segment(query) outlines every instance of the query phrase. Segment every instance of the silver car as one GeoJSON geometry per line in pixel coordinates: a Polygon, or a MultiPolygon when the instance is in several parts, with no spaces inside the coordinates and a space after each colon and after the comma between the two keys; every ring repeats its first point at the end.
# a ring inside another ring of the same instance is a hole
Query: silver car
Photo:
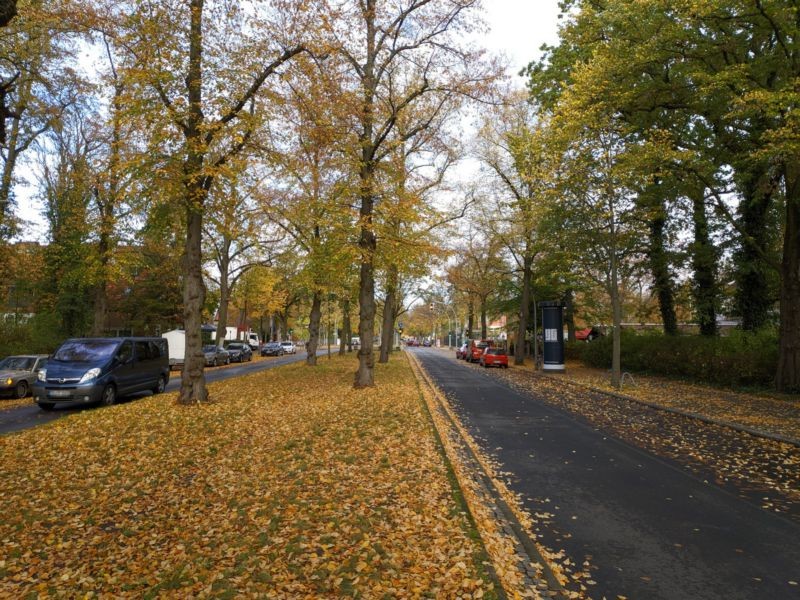
{"type": "Polygon", "coordinates": [[[230,363],[230,355],[228,351],[213,344],[208,345],[204,345],[202,349],[205,356],[205,360],[206,366],[211,366],[215,367],[221,365],[226,365],[230,363]]]}
{"type": "Polygon", "coordinates": [[[36,380],[38,371],[47,365],[48,355],[18,355],[7,357],[0,362],[0,395],[11,395],[16,398],[23,398],[29,394],[33,384],[36,380]]]}

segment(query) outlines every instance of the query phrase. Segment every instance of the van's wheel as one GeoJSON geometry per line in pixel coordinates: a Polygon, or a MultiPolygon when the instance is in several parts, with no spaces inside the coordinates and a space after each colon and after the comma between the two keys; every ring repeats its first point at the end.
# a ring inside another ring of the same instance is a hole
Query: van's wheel
{"type": "Polygon", "coordinates": [[[164,376],[160,374],[158,381],[156,385],[152,390],[153,394],[160,394],[164,392],[166,387],[166,380],[164,376]]]}
{"type": "Polygon", "coordinates": [[[113,384],[108,384],[103,390],[101,397],[100,403],[105,406],[110,406],[116,403],[116,389],[113,384]]]}
{"type": "Polygon", "coordinates": [[[28,385],[26,381],[19,381],[15,389],[15,396],[17,399],[21,399],[27,396],[29,390],[28,385]]]}

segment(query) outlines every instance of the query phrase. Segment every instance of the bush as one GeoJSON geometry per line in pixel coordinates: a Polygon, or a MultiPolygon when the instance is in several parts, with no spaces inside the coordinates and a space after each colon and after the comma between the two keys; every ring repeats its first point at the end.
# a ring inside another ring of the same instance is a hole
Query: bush
{"type": "MultiPolygon", "coordinates": [[[[638,335],[634,332],[622,330],[621,361],[623,370],[690,379],[706,383],[729,386],[769,386],[773,385],[778,357],[778,338],[776,330],[768,329],[755,333],[736,331],[725,337],[707,338],[699,336],[670,336],[650,334],[638,335]]],[[[588,343],[576,343],[577,348],[570,349],[567,354],[572,357],[576,352],[582,361],[589,366],[600,368],[611,368],[612,336],[608,335],[588,343]]]]}
{"type": "Polygon", "coordinates": [[[48,354],[53,352],[64,338],[60,333],[58,320],[54,315],[43,313],[23,322],[15,323],[12,319],[0,320],[0,357],[17,354],[48,354]]]}

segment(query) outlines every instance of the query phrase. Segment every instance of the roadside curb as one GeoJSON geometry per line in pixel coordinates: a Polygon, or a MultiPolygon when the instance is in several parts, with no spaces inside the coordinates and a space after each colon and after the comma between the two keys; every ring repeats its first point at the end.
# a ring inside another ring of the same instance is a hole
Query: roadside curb
{"type": "Polygon", "coordinates": [[[800,448],[800,440],[795,439],[780,435],[755,429],[732,422],[713,418],[701,414],[665,406],[618,392],[614,392],[601,388],[567,379],[562,379],[557,375],[551,375],[533,371],[533,375],[544,377],[548,379],[573,386],[578,387],[626,401],[641,404],[657,410],[699,420],[703,422],[728,428],[757,437],[788,444],[800,448]]]}
{"type": "MultiPolygon", "coordinates": [[[[433,423],[442,442],[447,438],[452,442],[453,451],[459,454],[458,458],[471,478],[472,488],[477,490],[480,502],[489,509],[499,530],[513,545],[517,564],[516,569],[520,574],[526,589],[548,598],[565,599],[569,597],[567,590],[563,587],[536,543],[517,517],[512,508],[502,496],[483,463],[473,449],[462,426],[456,420],[448,403],[417,359],[412,353],[406,353],[413,372],[419,383],[430,394],[431,400],[424,394],[426,404],[431,414],[435,411],[449,424],[448,431],[442,431],[434,418],[433,423]],[[538,573],[534,566],[540,567],[538,573]]],[[[465,497],[467,485],[457,476],[458,483],[465,497]]],[[[481,532],[482,539],[485,532],[481,532]]]]}

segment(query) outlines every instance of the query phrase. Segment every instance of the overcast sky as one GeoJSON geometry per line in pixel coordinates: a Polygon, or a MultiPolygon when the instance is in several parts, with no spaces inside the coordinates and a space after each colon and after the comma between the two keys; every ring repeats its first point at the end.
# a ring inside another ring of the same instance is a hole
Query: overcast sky
{"type": "Polygon", "coordinates": [[[485,38],[485,44],[488,49],[506,54],[511,61],[513,75],[541,54],[539,49],[543,43],[554,44],[557,40],[558,12],[558,0],[484,0],[486,18],[492,32],[485,38]]]}

